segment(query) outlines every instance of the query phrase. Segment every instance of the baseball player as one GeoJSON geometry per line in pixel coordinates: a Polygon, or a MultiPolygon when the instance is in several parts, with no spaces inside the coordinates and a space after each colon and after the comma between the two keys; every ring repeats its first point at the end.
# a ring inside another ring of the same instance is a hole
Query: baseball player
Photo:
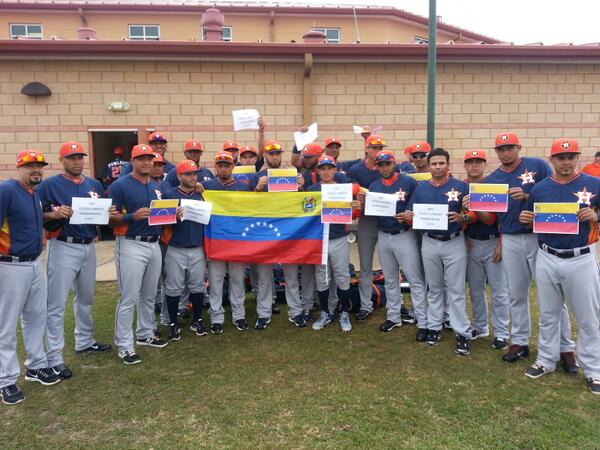
{"type": "MultiPolygon", "coordinates": [[[[467,281],[469,286],[473,315],[472,339],[480,338],[489,336],[488,317],[488,309],[486,295],[486,279],[490,285],[492,304],[492,322],[494,333],[493,349],[502,349],[506,347],[509,334],[508,328],[509,320],[509,308],[508,287],[501,263],[502,255],[502,250],[496,218],[494,213],[475,213],[470,211],[463,217],[467,226],[466,235],[466,241],[468,253],[467,274],[467,281]]],[[[482,150],[472,150],[466,152],[464,158],[464,165],[467,175],[466,183],[482,183],[487,162],[487,153],[482,150]]],[[[469,198],[465,195],[463,204],[468,210],[469,198]]]]}
{"type": "MultiPolygon", "coordinates": [[[[64,322],[65,308],[69,291],[73,289],[74,294],[73,305],[75,320],[75,352],[106,352],[112,347],[107,344],[98,343],[93,337],[93,325],[92,312],[96,280],[96,258],[94,241],[98,235],[96,225],[70,225],[69,220],[72,214],[71,204],[73,197],[84,197],[97,198],[103,195],[103,187],[98,181],[83,175],[86,153],[82,144],[77,142],[66,142],[59,148],[59,160],[64,168],[62,173],[46,179],[37,188],[43,205],[45,222],[53,225],[48,237],[46,266],[48,278],[47,315],[45,331],[48,364],[57,375],[64,379],[71,378],[72,372],[64,363],[62,352],[64,347],[64,322]]],[[[113,216],[116,211],[114,207],[110,209],[113,216]]]]}
{"type": "Polygon", "coordinates": [[[432,179],[427,182],[419,183],[410,198],[406,213],[400,217],[408,222],[414,217],[413,208],[414,204],[441,204],[448,205],[448,224],[446,229],[427,230],[423,235],[421,252],[428,289],[427,298],[429,303],[427,318],[429,330],[427,344],[434,346],[439,344],[443,324],[444,302],[443,291],[446,283],[449,312],[451,326],[456,335],[456,354],[461,355],[469,354],[471,333],[470,325],[466,310],[465,279],[466,275],[467,253],[462,232],[463,215],[461,213],[463,196],[468,194],[467,184],[449,175],[449,152],[437,147],[429,153],[427,157],[432,179]]]}
{"type": "MultiPolygon", "coordinates": [[[[180,339],[180,328],[178,320],[178,314],[180,307],[180,298],[185,286],[189,289],[190,293],[189,297],[192,304],[193,320],[191,328],[198,336],[206,335],[207,331],[202,320],[202,312],[206,261],[203,249],[203,225],[193,221],[181,221],[166,228],[161,239],[168,245],[164,259],[164,271],[166,275],[165,292],[166,304],[168,312],[170,329],[169,340],[175,341],[180,339]]],[[[169,189],[162,198],[202,200],[200,194],[196,191],[198,166],[194,161],[184,160],[177,164],[176,169],[179,180],[179,187],[169,189]]]]}
{"type": "MultiPolygon", "coordinates": [[[[150,135],[148,141],[149,141],[149,145],[153,148],[154,152],[161,154],[163,158],[167,150],[167,139],[165,135],[159,132],[155,132],[150,135]]],[[[132,172],[132,163],[125,163],[121,170],[120,177],[127,175],[132,172]]],[[[167,173],[175,167],[174,164],[164,159],[165,165],[164,173],[167,173]]]]}
{"type": "Polygon", "coordinates": [[[411,230],[403,214],[417,185],[417,181],[401,173],[395,172],[396,162],[393,152],[384,150],[376,154],[376,165],[382,178],[369,185],[369,192],[393,194],[397,196],[396,211],[396,216],[390,217],[376,216],[378,230],[379,254],[381,265],[385,279],[385,289],[387,300],[387,320],[380,325],[380,331],[387,332],[402,325],[401,307],[403,303],[403,298],[399,283],[401,266],[410,286],[412,303],[418,326],[416,338],[419,342],[427,341],[428,333],[426,291],[424,281],[424,277],[416,233],[411,230]]]}
{"type": "MultiPolygon", "coordinates": [[[[286,301],[288,305],[288,320],[296,326],[300,328],[307,328],[307,323],[304,314],[303,305],[298,282],[298,276],[299,266],[296,264],[282,264],[282,268],[286,284],[285,291],[286,301]]],[[[268,169],[276,169],[281,168],[282,163],[283,149],[279,142],[271,140],[265,143],[265,160],[266,168],[261,171],[257,174],[258,180],[255,190],[259,192],[266,191],[268,182],[268,169]]],[[[304,188],[304,178],[302,174],[298,174],[296,178],[299,191],[304,188]]],[[[261,281],[261,275],[259,272],[259,285],[267,283],[266,279],[261,281]]],[[[272,283],[272,269],[268,274],[269,278],[268,283],[272,283]]]]}
{"type": "Polygon", "coordinates": [[[554,371],[560,358],[561,346],[560,338],[564,307],[567,302],[574,313],[578,326],[577,357],[584,371],[589,389],[596,395],[600,395],[600,288],[600,280],[594,246],[598,239],[598,209],[600,197],[600,179],[576,171],[580,153],[579,146],[575,140],[563,138],[553,142],[549,158],[556,174],[537,183],[529,192],[528,198],[519,218],[523,225],[530,227],[535,219],[534,208],[536,202],[557,202],[572,203],[576,201],[579,205],[577,216],[579,227],[577,234],[557,234],[545,233],[537,234],[539,248],[536,263],[535,276],[538,292],[539,314],[539,329],[538,352],[536,362],[524,373],[531,378],[537,378],[554,371]]]}
{"type": "Polygon", "coordinates": [[[354,165],[359,163],[363,160],[359,158],[359,159],[344,161],[339,161],[339,156],[341,151],[342,143],[341,139],[334,137],[330,137],[326,139],[324,146],[324,151],[325,155],[332,157],[336,163],[336,171],[339,172],[347,173],[350,168],[354,165]]]}
{"type": "Polygon", "coordinates": [[[599,177],[600,177],[600,151],[599,151],[595,153],[594,157],[594,161],[586,165],[582,168],[581,172],[592,176],[599,177]]]}
{"type": "Polygon", "coordinates": [[[412,163],[411,161],[410,152],[411,146],[408,146],[404,148],[404,153],[406,160],[399,163],[397,167],[400,172],[407,173],[415,173],[416,171],[415,167],[412,163]]]}
{"type": "MultiPolygon", "coordinates": [[[[333,316],[329,308],[330,279],[335,279],[339,299],[341,304],[340,327],[343,332],[348,332],[352,330],[352,326],[350,318],[350,311],[352,307],[350,296],[349,249],[347,238],[348,230],[344,224],[330,224],[329,229],[328,258],[328,264],[315,266],[317,288],[321,310],[319,319],[311,327],[316,330],[322,329],[333,321],[333,316]]],[[[332,157],[324,156],[319,159],[317,164],[320,178],[320,182],[310,186],[305,190],[321,192],[321,184],[330,184],[335,183],[334,178],[336,171],[336,162],[332,157]]],[[[360,209],[360,203],[357,199],[352,206],[360,209]]]]}
{"type": "Polygon", "coordinates": [[[429,172],[428,161],[427,156],[431,150],[431,146],[428,142],[424,141],[425,142],[418,142],[408,147],[408,150],[410,157],[411,162],[415,169],[414,173],[425,173],[429,172]]]}
{"type": "Polygon", "coordinates": [[[161,231],[161,226],[150,226],[148,222],[151,201],[161,198],[162,194],[158,184],[149,178],[155,156],[152,146],[141,144],[133,146],[131,164],[134,171],[111,186],[109,193],[117,212],[111,220],[116,237],[115,256],[118,285],[120,296],[116,309],[115,326],[115,343],[119,350],[119,356],[125,364],[136,364],[142,362],[135,350],[134,344],[161,348],[169,343],[154,336],[155,319],[154,314],[154,303],[156,295],[156,289],[161,273],[161,255],[158,242],[161,231]],[[134,343],[132,328],[134,306],[137,306],[137,320],[136,339],[134,343]]]}
{"type": "Polygon", "coordinates": [[[0,292],[0,396],[4,404],[14,405],[24,400],[24,394],[16,383],[20,373],[20,366],[17,353],[17,326],[20,317],[23,337],[27,357],[25,364],[27,368],[25,377],[26,381],[37,381],[44,385],[53,385],[62,379],[48,368],[46,356],[43,347],[43,333],[46,317],[46,282],[43,272],[40,256],[42,251],[43,231],[43,213],[39,196],[35,188],[43,179],[43,167],[47,164],[42,154],[33,150],[26,150],[18,154],[16,166],[18,174],[17,178],[0,183],[0,283],[1,287],[0,292]]]}
{"type": "Polygon", "coordinates": [[[122,158],[124,151],[123,147],[117,146],[112,150],[115,156],[114,160],[110,162],[104,167],[102,179],[104,188],[106,189],[115,181],[119,178],[122,168],[126,163],[122,158]]]}
{"type": "MultiPolygon", "coordinates": [[[[205,168],[200,168],[200,160],[204,151],[204,146],[202,142],[195,140],[189,140],[184,143],[184,155],[186,159],[195,162],[199,169],[196,173],[197,177],[197,182],[200,183],[210,180],[214,177],[211,171],[205,168]]],[[[178,175],[174,166],[173,168],[169,170],[165,178],[166,182],[172,187],[177,187],[179,183],[178,175]]]]}
{"type": "MultiPolygon", "coordinates": [[[[245,272],[245,263],[216,260],[208,260],[208,270],[210,294],[210,310],[211,324],[210,331],[214,334],[222,334],[224,321],[223,294],[223,284],[226,274],[229,274],[229,298],[231,306],[233,324],[237,330],[244,331],[249,328],[245,318],[245,308],[244,304],[245,296],[244,280],[245,272]]],[[[231,153],[226,151],[215,154],[215,162],[216,178],[204,182],[204,189],[209,190],[242,191],[249,191],[249,187],[235,179],[232,175],[234,164],[234,159],[231,153]]],[[[267,306],[269,318],[271,309],[271,298],[269,298],[267,306]]]]}
{"type": "MultiPolygon", "coordinates": [[[[501,163],[500,167],[485,178],[486,183],[509,184],[509,203],[507,212],[497,214],[502,246],[502,264],[508,284],[510,318],[512,323],[511,332],[512,344],[503,356],[504,362],[513,362],[529,356],[529,338],[531,334],[531,320],[529,298],[529,291],[532,277],[535,272],[535,261],[537,253],[537,239],[528,228],[519,223],[519,215],[525,204],[529,192],[535,184],[551,175],[551,169],[547,162],[538,158],[520,157],[521,144],[517,135],[512,132],[501,132],[495,138],[495,151],[501,163]]],[[[564,316],[561,322],[561,352],[571,353],[575,345],[570,338],[571,332],[566,306],[564,316]]]]}

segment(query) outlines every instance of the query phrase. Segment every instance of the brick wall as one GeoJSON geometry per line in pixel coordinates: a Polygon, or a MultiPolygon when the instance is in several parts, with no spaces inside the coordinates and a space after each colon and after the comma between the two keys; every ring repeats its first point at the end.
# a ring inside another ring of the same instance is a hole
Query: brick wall
{"type": "MultiPolygon", "coordinates": [[[[0,77],[0,179],[12,176],[16,152],[29,147],[48,153],[52,171],[57,169],[57,150],[60,142],[78,140],[89,146],[88,128],[156,128],[170,137],[168,158],[180,160],[183,141],[191,138],[203,141],[209,151],[203,156],[207,162],[224,140],[233,138],[239,143],[256,143],[255,132],[232,133],[231,110],[250,107],[257,108],[268,122],[268,138],[280,139],[290,151],[293,144],[292,132],[302,124],[302,64],[287,63],[136,62],[124,61],[4,61],[0,77]],[[20,94],[21,87],[30,80],[48,84],[53,93],[52,97],[30,98],[20,94]],[[112,113],[106,109],[106,102],[126,101],[133,105],[129,113],[112,113]]],[[[520,135],[527,155],[544,156],[554,138],[566,136],[578,139],[584,150],[584,160],[588,161],[600,145],[600,65],[514,64],[439,64],[438,75],[436,144],[450,150],[457,175],[463,172],[460,158],[465,150],[475,148],[489,149],[497,131],[514,130],[520,135]]],[[[313,71],[313,114],[321,129],[319,138],[322,142],[330,134],[344,139],[343,157],[347,159],[361,156],[361,141],[351,131],[353,124],[382,125],[385,138],[401,159],[403,146],[426,137],[426,66],[422,64],[315,64],[313,71]]]]}

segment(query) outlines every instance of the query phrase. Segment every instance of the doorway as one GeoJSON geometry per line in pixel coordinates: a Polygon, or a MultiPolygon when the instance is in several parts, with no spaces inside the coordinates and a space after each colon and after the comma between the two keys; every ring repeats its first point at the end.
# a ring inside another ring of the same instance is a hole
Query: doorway
{"type": "Polygon", "coordinates": [[[92,175],[101,182],[104,169],[107,164],[116,158],[113,151],[115,147],[120,147],[124,150],[124,154],[120,158],[129,162],[132,147],[138,143],[138,129],[90,129],[91,139],[91,147],[93,150],[92,169],[92,175]]]}

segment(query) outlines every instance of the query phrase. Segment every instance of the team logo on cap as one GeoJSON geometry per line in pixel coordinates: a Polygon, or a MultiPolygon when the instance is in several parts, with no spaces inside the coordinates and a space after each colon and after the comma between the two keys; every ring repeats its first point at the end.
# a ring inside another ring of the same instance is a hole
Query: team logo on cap
{"type": "Polygon", "coordinates": [[[472,151],[471,154],[471,156],[475,157],[480,155],[479,154],[477,151],[472,151]]]}
{"type": "Polygon", "coordinates": [[[563,149],[569,149],[571,146],[572,145],[568,142],[563,142],[561,145],[563,149]]]}
{"type": "Polygon", "coordinates": [[[415,145],[415,149],[420,150],[422,146],[420,146],[422,145],[418,143],[416,144],[415,145]]]}
{"type": "Polygon", "coordinates": [[[302,208],[303,212],[310,212],[314,210],[316,205],[316,201],[315,198],[308,196],[310,197],[305,197],[302,201],[302,208]]]}
{"type": "Polygon", "coordinates": [[[501,141],[507,141],[509,139],[508,135],[504,134],[505,135],[501,135],[500,138],[501,141]]]}
{"type": "Polygon", "coordinates": [[[451,191],[446,192],[445,194],[448,198],[448,202],[457,201],[459,201],[459,198],[460,192],[455,190],[456,189],[452,188],[451,191]]]}
{"type": "Polygon", "coordinates": [[[144,145],[143,144],[140,148],[140,150],[145,152],[146,151],[150,151],[150,148],[144,145]]]}
{"type": "Polygon", "coordinates": [[[196,163],[194,161],[190,161],[189,164],[190,167],[196,167],[196,163]]]}
{"type": "Polygon", "coordinates": [[[70,145],[71,149],[72,150],[77,150],[78,148],[77,144],[72,144],[70,145]]]}

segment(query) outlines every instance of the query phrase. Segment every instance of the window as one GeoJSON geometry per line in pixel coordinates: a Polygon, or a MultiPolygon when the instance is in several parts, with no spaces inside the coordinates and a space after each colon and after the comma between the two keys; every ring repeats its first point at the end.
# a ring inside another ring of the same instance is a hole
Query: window
{"type": "MultiPolygon", "coordinates": [[[[231,42],[232,40],[233,31],[231,26],[223,26],[222,29],[222,36],[221,40],[224,41],[231,42]]],[[[201,34],[202,40],[206,40],[205,35],[205,31],[204,27],[201,27],[201,34]]]]}
{"type": "Polygon", "coordinates": [[[42,24],[10,24],[11,39],[17,39],[20,37],[26,37],[32,39],[43,39],[42,28],[42,24]]]}
{"type": "Polygon", "coordinates": [[[160,27],[157,25],[129,25],[129,40],[160,40],[160,27]]]}
{"type": "Polygon", "coordinates": [[[413,43],[420,44],[428,44],[428,40],[429,39],[418,36],[415,35],[414,38],[413,43]]]}
{"type": "Polygon", "coordinates": [[[326,42],[329,43],[340,43],[341,37],[341,32],[340,28],[323,28],[315,27],[314,26],[313,31],[317,31],[322,32],[326,35],[326,42]]]}

